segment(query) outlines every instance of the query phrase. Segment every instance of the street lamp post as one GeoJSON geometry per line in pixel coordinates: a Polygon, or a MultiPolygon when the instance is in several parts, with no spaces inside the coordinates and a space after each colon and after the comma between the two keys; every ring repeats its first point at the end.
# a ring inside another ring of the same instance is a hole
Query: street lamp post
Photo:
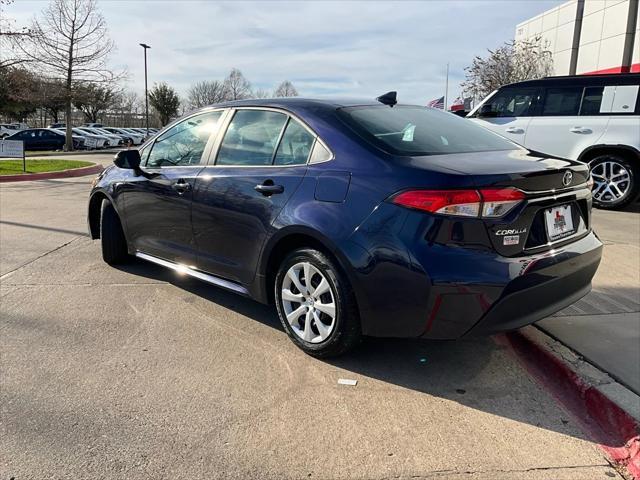
{"type": "Polygon", "coordinates": [[[140,43],[144,50],[144,54],[145,88],[145,99],[146,121],[146,136],[149,137],[149,120],[148,97],[147,74],[147,49],[151,48],[150,46],[144,43],[140,43]]]}

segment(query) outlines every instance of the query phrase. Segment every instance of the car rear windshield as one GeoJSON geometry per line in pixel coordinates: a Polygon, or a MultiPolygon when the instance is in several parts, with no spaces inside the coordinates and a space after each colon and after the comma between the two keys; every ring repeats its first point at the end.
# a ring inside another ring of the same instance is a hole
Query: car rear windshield
{"type": "Polygon", "coordinates": [[[373,105],[369,106],[346,107],[338,110],[340,117],[360,135],[384,151],[395,155],[410,156],[462,153],[518,149],[515,144],[491,132],[467,119],[461,118],[453,114],[430,108],[415,106],[398,106],[373,105]]]}

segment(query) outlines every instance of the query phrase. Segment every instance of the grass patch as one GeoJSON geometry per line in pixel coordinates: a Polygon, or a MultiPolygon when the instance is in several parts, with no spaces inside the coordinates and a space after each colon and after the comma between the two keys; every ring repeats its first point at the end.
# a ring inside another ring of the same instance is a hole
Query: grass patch
{"type": "Polygon", "coordinates": [[[21,159],[15,160],[0,160],[0,175],[11,175],[27,173],[36,173],[58,171],[83,167],[92,165],[92,163],[86,161],[66,160],[58,159],[34,160],[26,159],[26,172],[23,172],[23,163],[21,159]]]}

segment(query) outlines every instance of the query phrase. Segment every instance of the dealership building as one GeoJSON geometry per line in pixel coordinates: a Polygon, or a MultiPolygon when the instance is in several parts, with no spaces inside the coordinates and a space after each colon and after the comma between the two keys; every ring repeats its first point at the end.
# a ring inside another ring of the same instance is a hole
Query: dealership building
{"type": "Polygon", "coordinates": [[[571,0],[521,23],[516,26],[515,40],[530,40],[540,36],[553,54],[555,75],[640,72],[640,11],[637,0],[571,0]]]}

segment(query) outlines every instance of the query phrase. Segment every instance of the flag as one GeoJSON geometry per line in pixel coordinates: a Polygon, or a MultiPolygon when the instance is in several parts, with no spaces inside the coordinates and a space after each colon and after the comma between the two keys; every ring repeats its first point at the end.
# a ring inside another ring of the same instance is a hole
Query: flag
{"type": "Polygon", "coordinates": [[[433,108],[444,109],[444,96],[441,97],[430,101],[429,101],[426,106],[429,107],[433,108]]]}

